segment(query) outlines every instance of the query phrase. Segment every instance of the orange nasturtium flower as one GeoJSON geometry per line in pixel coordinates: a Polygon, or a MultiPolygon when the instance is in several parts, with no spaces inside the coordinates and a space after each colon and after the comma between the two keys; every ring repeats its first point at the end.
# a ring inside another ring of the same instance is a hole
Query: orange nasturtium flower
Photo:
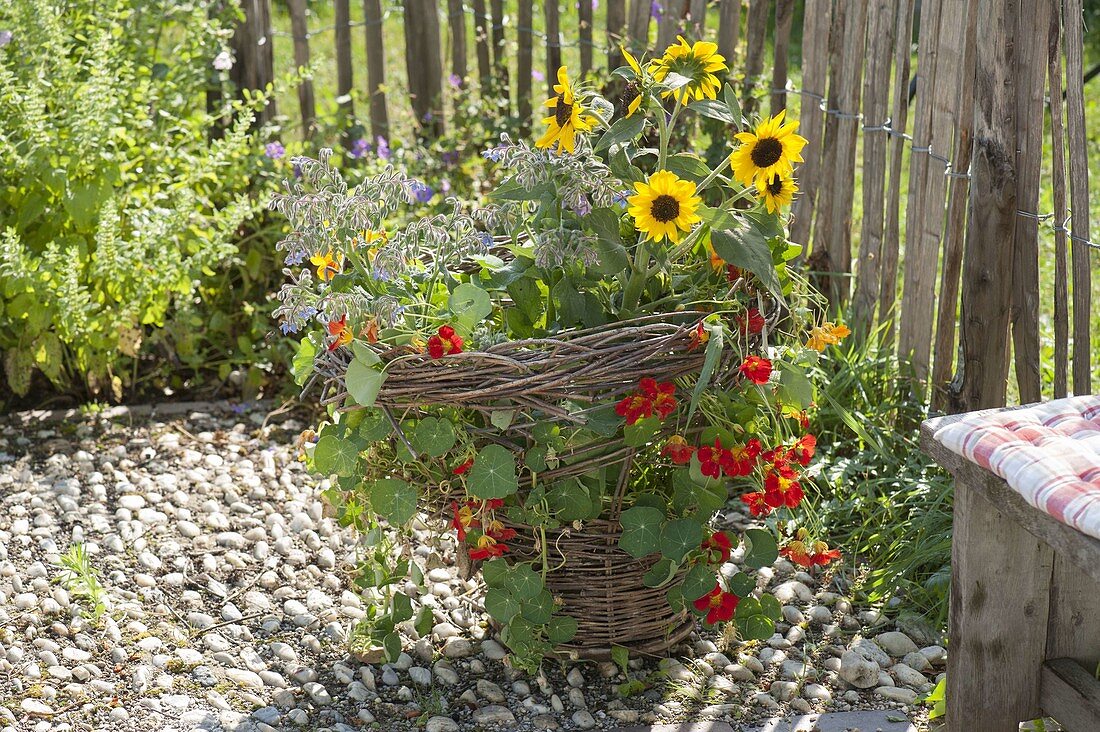
{"type": "Polygon", "coordinates": [[[709,625],[713,625],[719,622],[727,621],[732,618],[740,599],[737,595],[723,591],[721,585],[716,582],[714,589],[709,593],[694,601],[695,608],[700,612],[706,613],[705,621],[709,625]]]}
{"type": "Polygon", "coordinates": [[[815,326],[811,331],[810,337],[806,344],[807,347],[821,352],[825,350],[826,346],[836,344],[842,339],[851,333],[850,329],[842,324],[838,325],[826,320],[821,326],[815,326]]]}
{"type": "Polygon", "coordinates": [[[343,265],[343,255],[339,253],[334,253],[331,249],[323,254],[319,253],[310,257],[310,261],[316,268],[317,276],[323,281],[329,281],[342,271],[343,265]]]}
{"type": "Polygon", "coordinates": [[[332,351],[351,342],[353,338],[352,329],[347,326],[347,314],[338,320],[332,320],[327,323],[327,328],[329,335],[334,337],[333,342],[328,346],[328,350],[332,351]]]}
{"type": "Polygon", "coordinates": [[[682,465],[689,463],[694,452],[695,448],[689,445],[684,437],[680,435],[673,435],[667,441],[665,446],[662,451],[662,455],[669,457],[674,464],[682,465]]]}
{"type": "Polygon", "coordinates": [[[790,541],[780,550],[780,554],[797,564],[804,567],[823,566],[836,559],[840,559],[841,555],[839,550],[829,549],[827,543],[820,541],[809,542],[808,531],[804,528],[800,528],[796,534],[795,538],[790,541]]]}
{"type": "Polygon", "coordinates": [[[467,501],[464,505],[460,505],[457,501],[452,501],[451,505],[453,516],[451,525],[456,531],[458,539],[463,542],[466,538],[466,533],[469,528],[473,527],[475,528],[480,526],[480,520],[473,514],[474,503],[467,501]]]}

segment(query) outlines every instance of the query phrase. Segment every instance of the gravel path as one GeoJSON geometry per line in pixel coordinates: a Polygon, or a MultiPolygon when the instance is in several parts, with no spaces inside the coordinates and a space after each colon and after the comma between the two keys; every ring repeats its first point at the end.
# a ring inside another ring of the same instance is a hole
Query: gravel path
{"type": "MultiPolygon", "coordinates": [[[[872,612],[858,612],[834,583],[827,585],[781,560],[765,575],[784,606],[785,621],[768,642],[745,645],[709,634],[695,636],[675,653],[682,661],[631,663],[639,693],[622,699],[614,689],[626,680],[613,664],[546,665],[537,679],[514,672],[502,662],[505,650],[488,636],[477,584],[456,578],[446,548],[421,547],[432,591],[421,600],[434,609],[437,622],[430,638],[407,633],[406,652],[395,665],[363,665],[348,653],[368,603],[353,590],[355,536],[324,516],[320,495],[326,484],[309,475],[296,458],[294,421],[261,430],[263,413],[220,415],[193,413],[176,419],[135,424],[101,421],[5,429],[0,440],[0,732],[100,730],[115,732],[326,730],[336,731],[606,729],[656,721],[710,718],[729,720],[736,729],[777,714],[891,707],[919,719],[915,700],[941,673],[947,654],[927,637],[919,645],[872,612]],[[84,546],[105,590],[98,618],[79,584],[67,580],[58,562],[75,544],[84,546]]],[[[724,519],[733,527],[745,519],[733,512],[724,519]]]]}

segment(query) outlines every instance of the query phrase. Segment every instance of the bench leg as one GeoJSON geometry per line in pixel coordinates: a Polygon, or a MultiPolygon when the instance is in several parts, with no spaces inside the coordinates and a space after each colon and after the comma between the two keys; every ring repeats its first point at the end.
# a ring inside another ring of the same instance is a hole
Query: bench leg
{"type": "Polygon", "coordinates": [[[1040,673],[1045,654],[1050,582],[1054,551],[1002,513],[976,489],[956,479],[955,486],[947,687],[947,723],[952,732],[1017,732],[1019,722],[1041,717],[1039,705],[1040,673]]]}

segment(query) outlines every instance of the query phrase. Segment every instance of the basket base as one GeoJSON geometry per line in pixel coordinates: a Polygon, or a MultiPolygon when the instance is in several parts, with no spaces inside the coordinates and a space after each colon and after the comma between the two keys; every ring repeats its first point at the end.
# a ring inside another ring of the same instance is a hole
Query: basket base
{"type": "MultiPolygon", "coordinates": [[[[668,650],[688,638],[695,628],[695,620],[690,617],[663,638],[641,643],[628,643],[624,645],[632,656],[637,655],[655,657],[663,657],[668,650]]],[[[579,647],[566,644],[556,648],[552,656],[561,660],[575,660],[608,661],[612,660],[612,649],[600,647],[579,647]]]]}

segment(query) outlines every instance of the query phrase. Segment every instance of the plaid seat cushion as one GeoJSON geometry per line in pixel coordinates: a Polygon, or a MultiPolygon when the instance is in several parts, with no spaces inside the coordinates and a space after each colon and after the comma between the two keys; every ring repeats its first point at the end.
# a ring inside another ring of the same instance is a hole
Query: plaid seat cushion
{"type": "Polygon", "coordinates": [[[947,448],[1001,477],[1030,504],[1061,522],[1100,540],[1100,396],[1082,396],[1058,400],[1017,409],[976,412],[937,430],[933,437],[947,448]]]}

